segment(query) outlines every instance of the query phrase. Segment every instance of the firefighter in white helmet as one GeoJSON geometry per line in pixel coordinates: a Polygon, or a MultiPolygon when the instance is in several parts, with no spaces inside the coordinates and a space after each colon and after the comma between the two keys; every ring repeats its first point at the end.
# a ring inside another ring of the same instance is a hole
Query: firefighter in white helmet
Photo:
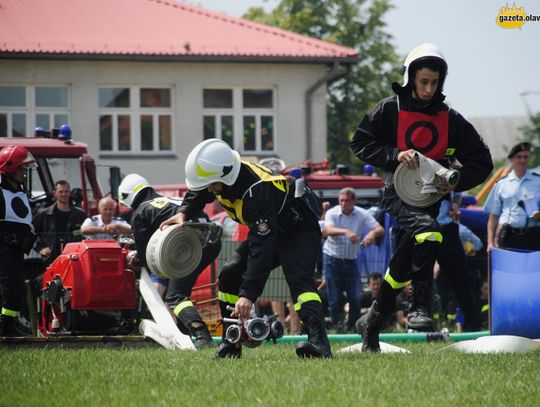
{"type": "MultiPolygon", "coordinates": [[[[316,215],[303,198],[295,198],[294,192],[283,175],[274,175],[265,167],[240,160],[240,154],[223,141],[216,139],[209,139],[197,145],[190,153],[185,166],[187,191],[179,214],[166,221],[164,225],[177,223],[182,224],[186,217],[202,209],[204,205],[217,199],[231,218],[237,222],[249,226],[248,239],[242,243],[223,268],[219,280],[219,298],[222,317],[230,317],[231,313],[226,306],[234,307],[234,315],[248,320],[254,303],[262,292],[270,271],[278,265],[282,266],[296,309],[308,335],[308,341],[297,343],[296,354],[301,357],[331,357],[331,351],[324,322],[322,305],[313,276],[320,247],[321,234],[316,215]]],[[[237,358],[241,356],[241,343],[231,344],[224,337],[215,357],[221,358],[230,357],[237,358]]]]}
{"type": "MultiPolygon", "coordinates": [[[[418,168],[417,151],[449,168],[449,160],[458,159],[461,164],[459,182],[455,188],[457,192],[467,190],[483,182],[490,173],[493,167],[489,150],[473,126],[456,111],[448,107],[444,102],[443,88],[448,69],[446,60],[441,52],[435,45],[426,43],[414,48],[407,57],[402,68],[403,86],[394,83],[392,87],[396,95],[382,100],[372,111],[366,114],[357,128],[350,145],[354,154],[364,162],[388,171],[387,180],[381,207],[397,219],[400,226],[399,242],[390,263],[377,298],[367,315],[357,322],[357,329],[363,337],[363,351],[380,351],[378,336],[383,321],[394,309],[396,295],[412,281],[413,290],[408,318],[409,327],[416,330],[433,330],[433,323],[430,313],[430,303],[434,261],[442,238],[439,226],[436,222],[440,201],[426,208],[420,208],[404,203],[395,192],[392,174],[401,162],[412,170],[418,168]]],[[[441,183],[437,188],[441,197],[448,195],[454,187],[441,183]]]]}
{"type": "MultiPolygon", "coordinates": [[[[159,227],[162,222],[179,212],[182,199],[165,197],[157,193],[147,180],[138,174],[129,174],[122,181],[119,188],[120,203],[124,206],[134,209],[131,218],[131,226],[138,253],[136,260],[130,260],[136,264],[146,266],[146,249],[149,241],[153,234],[159,227]]],[[[195,338],[195,348],[216,347],[206,324],[198,312],[190,298],[192,291],[197,279],[207,266],[213,262],[221,250],[221,239],[215,242],[208,244],[203,248],[203,254],[201,260],[192,273],[184,277],[158,280],[166,286],[165,301],[178,320],[178,327],[182,332],[195,338]]],[[[207,222],[209,217],[201,211],[192,218],[200,222],[207,222]]],[[[156,282],[155,275],[152,279],[156,282]]]]}

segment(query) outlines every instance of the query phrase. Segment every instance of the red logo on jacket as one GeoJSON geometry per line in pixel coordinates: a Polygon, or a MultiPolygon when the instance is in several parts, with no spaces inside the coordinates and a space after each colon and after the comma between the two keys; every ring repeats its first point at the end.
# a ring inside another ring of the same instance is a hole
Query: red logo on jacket
{"type": "Polygon", "coordinates": [[[448,128],[449,116],[448,111],[442,111],[435,115],[429,115],[422,113],[399,110],[397,146],[402,151],[413,149],[430,158],[438,160],[444,158],[448,147],[448,128]]]}

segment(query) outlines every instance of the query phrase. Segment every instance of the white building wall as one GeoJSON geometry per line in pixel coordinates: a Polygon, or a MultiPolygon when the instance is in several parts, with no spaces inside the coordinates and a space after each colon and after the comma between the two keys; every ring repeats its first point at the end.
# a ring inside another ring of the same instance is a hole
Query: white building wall
{"type": "Polygon", "coordinates": [[[324,65],[306,64],[248,64],[156,62],[1,60],[0,65],[0,85],[69,85],[71,90],[71,125],[75,139],[88,143],[90,154],[97,158],[97,163],[103,165],[120,165],[123,173],[138,172],[145,176],[153,183],[171,183],[184,182],[184,163],[191,148],[203,139],[202,109],[202,88],[215,86],[231,87],[268,86],[274,88],[276,101],[275,110],[275,152],[289,165],[308,158],[318,162],[326,157],[326,86],[322,87],[315,92],[313,99],[312,145],[313,157],[305,157],[305,92],[326,73],[324,65]],[[109,157],[99,153],[99,126],[98,87],[111,86],[173,86],[175,95],[174,154],[162,157],[156,154],[149,158],[134,155],[109,157]]]}
{"type": "Polygon", "coordinates": [[[471,117],[470,121],[482,137],[489,148],[493,159],[496,160],[504,159],[514,145],[524,140],[521,128],[530,124],[528,117],[524,116],[509,116],[491,117],[488,116],[484,117],[471,117]]]}

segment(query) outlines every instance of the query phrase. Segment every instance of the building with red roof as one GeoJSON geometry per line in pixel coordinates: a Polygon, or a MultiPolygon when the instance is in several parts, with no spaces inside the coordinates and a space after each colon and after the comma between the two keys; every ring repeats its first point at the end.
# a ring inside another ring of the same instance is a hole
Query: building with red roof
{"type": "Polygon", "coordinates": [[[119,165],[124,173],[141,172],[154,183],[179,182],[183,180],[183,164],[191,148],[204,138],[221,137],[244,155],[261,157],[277,155],[290,164],[305,159],[322,160],[326,155],[326,90],[329,83],[341,77],[360,57],[355,50],[171,0],[3,0],[0,6],[0,137],[29,136],[35,127],[53,128],[70,122],[75,139],[85,142],[101,164],[119,165]]]}

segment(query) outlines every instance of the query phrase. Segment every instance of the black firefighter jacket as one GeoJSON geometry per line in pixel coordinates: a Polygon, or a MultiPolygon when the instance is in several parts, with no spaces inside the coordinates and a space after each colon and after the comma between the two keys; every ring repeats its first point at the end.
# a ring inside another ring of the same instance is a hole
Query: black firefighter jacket
{"type": "Polygon", "coordinates": [[[220,195],[215,195],[205,189],[200,191],[188,191],[185,195],[181,210],[188,215],[203,208],[205,204],[217,199],[232,219],[249,227],[248,237],[249,253],[247,264],[247,270],[239,291],[240,296],[247,298],[253,302],[257,299],[262,292],[268,275],[272,268],[274,256],[274,244],[280,233],[284,233],[287,222],[285,214],[293,199],[287,180],[282,175],[272,175],[268,169],[259,165],[242,161],[239,175],[235,183],[231,186],[223,185],[223,189],[220,195]]]}
{"type": "MultiPolygon", "coordinates": [[[[440,115],[447,115],[446,127],[447,133],[447,144],[444,148],[464,166],[460,168],[460,179],[455,191],[466,191],[483,182],[489,175],[493,168],[491,156],[488,148],[473,126],[461,115],[456,111],[450,108],[439,99],[427,105],[422,105],[409,96],[402,95],[385,98],[370,112],[366,114],[356,130],[351,143],[351,147],[354,154],[363,161],[372,165],[383,168],[389,172],[394,172],[399,163],[397,159],[399,152],[411,148],[419,150],[406,139],[405,146],[398,147],[398,133],[399,122],[402,118],[399,113],[399,109],[408,114],[413,115],[418,112],[428,118],[440,115]]],[[[443,159],[444,157],[432,157],[444,166],[448,168],[448,161],[443,159]]],[[[434,143],[436,137],[434,133],[434,143]]]]}

